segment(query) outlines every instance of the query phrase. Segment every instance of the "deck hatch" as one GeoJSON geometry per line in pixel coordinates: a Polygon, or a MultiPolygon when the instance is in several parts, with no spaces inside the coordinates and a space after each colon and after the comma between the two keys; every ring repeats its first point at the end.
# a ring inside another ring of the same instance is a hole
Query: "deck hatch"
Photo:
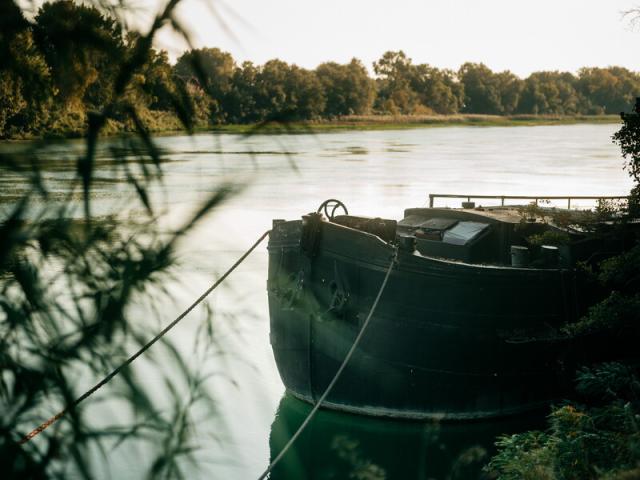
{"type": "Polygon", "coordinates": [[[438,217],[428,219],[420,215],[410,215],[398,222],[399,226],[411,228],[418,228],[426,230],[444,231],[454,226],[459,221],[454,219],[438,217]]]}
{"type": "Polygon", "coordinates": [[[487,229],[489,225],[484,223],[463,221],[457,223],[455,226],[445,232],[442,239],[443,242],[455,245],[465,245],[469,243],[487,229]]]}

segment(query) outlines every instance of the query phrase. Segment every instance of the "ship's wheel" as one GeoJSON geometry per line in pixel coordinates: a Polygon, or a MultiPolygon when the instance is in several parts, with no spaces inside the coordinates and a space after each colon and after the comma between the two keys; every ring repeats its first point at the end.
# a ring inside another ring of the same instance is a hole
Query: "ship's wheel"
{"type": "Polygon", "coordinates": [[[321,204],[317,209],[317,213],[323,213],[329,220],[333,220],[335,216],[336,210],[341,209],[343,210],[345,215],[348,215],[348,210],[344,203],[336,199],[328,199],[321,204]]]}

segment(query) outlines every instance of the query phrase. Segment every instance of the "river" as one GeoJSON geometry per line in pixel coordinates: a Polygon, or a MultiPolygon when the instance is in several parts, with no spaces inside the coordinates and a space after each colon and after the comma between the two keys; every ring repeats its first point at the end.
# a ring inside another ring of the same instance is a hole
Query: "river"
{"type": "MultiPolygon", "coordinates": [[[[625,195],[632,185],[611,137],[618,125],[508,127],[444,127],[403,130],[280,135],[227,135],[163,136],[156,139],[165,159],[163,185],[152,192],[156,203],[163,208],[162,229],[177,225],[224,181],[244,187],[183,242],[175,282],[167,286],[173,298],[158,300],[163,306],[157,325],[168,323],[236,259],[277,218],[293,219],[313,210],[326,198],[340,198],[353,214],[400,218],[405,207],[426,206],[429,193],[520,195],[625,195]]],[[[267,256],[265,243],[208,299],[224,354],[190,359],[196,365],[219,375],[207,383],[217,403],[215,413],[194,415],[199,475],[203,478],[248,479],[258,477],[308,410],[307,406],[286,396],[270,351],[266,286],[267,256]]],[[[496,435],[526,428],[540,419],[533,417],[504,422],[445,425],[378,420],[322,411],[271,478],[425,478],[474,478],[496,435]]],[[[52,146],[44,179],[62,196],[73,173],[69,160],[83,145],[77,141],[52,146]]],[[[109,454],[108,468],[99,467],[96,477],[139,478],[144,472],[145,450],[121,447],[109,454]]],[[[131,199],[122,195],[122,185],[109,180],[109,170],[98,171],[93,195],[96,214],[117,212],[131,208],[131,199]]],[[[182,352],[189,357],[204,313],[198,309],[170,333],[182,352]]],[[[26,189],[12,177],[4,174],[1,183],[5,204],[26,189]]],[[[158,382],[158,396],[162,396],[161,375],[142,360],[140,368],[151,385],[158,382]]],[[[102,415],[117,409],[104,404],[98,408],[102,415]]],[[[79,380],[79,390],[98,379],[79,380]]],[[[448,205],[459,206],[454,199],[448,205]]]]}

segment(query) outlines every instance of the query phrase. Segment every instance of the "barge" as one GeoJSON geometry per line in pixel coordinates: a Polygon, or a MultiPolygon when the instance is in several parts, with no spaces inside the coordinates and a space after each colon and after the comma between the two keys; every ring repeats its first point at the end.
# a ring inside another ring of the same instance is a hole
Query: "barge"
{"type": "Polygon", "coordinates": [[[622,249],[615,239],[601,236],[594,239],[574,229],[561,228],[526,213],[528,208],[502,206],[481,209],[468,200],[461,208],[408,208],[400,221],[349,215],[343,203],[329,199],[315,212],[293,221],[274,220],[268,246],[269,258],[268,291],[270,318],[270,339],[279,373],[288,392],[314,405],[332,380],[365,321],[391,262],[394,262],[386,287],[352,358],[321,406],[361,414],[399,418],[465,420],[506,416],[540,408],[561,397],[567,381],[568,342],[559,333],[562,326],[580,319],[594,298],[576,265],[622,249]],[[543,239],[566,236],[566,245],[532,245],[531,238],[543,239]]]}

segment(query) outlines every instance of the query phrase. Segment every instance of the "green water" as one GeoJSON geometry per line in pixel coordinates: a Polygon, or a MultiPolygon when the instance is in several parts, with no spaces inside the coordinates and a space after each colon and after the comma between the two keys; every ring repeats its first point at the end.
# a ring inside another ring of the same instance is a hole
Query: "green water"
{"type": "MultiPolygon", "coordinates": [[[[345,479],[349,478],[374,479],[434,479],[469,480],[489,477],[481,469],[494,451],[493,442],[497,435],[509,434],[533,428],[542,428],[544,415],[540,412],[524,416],[485,422],[454,423],[396,421],[389,419],[370,418],[321,409],[281,461],[272,471],[272,479],[308,478],[313,479],[345,479]]],[[[269,445],[272,459],[278,454],[310,411],[311,406],[286,394],[280,402],[271,428],[269,445]]]]}

